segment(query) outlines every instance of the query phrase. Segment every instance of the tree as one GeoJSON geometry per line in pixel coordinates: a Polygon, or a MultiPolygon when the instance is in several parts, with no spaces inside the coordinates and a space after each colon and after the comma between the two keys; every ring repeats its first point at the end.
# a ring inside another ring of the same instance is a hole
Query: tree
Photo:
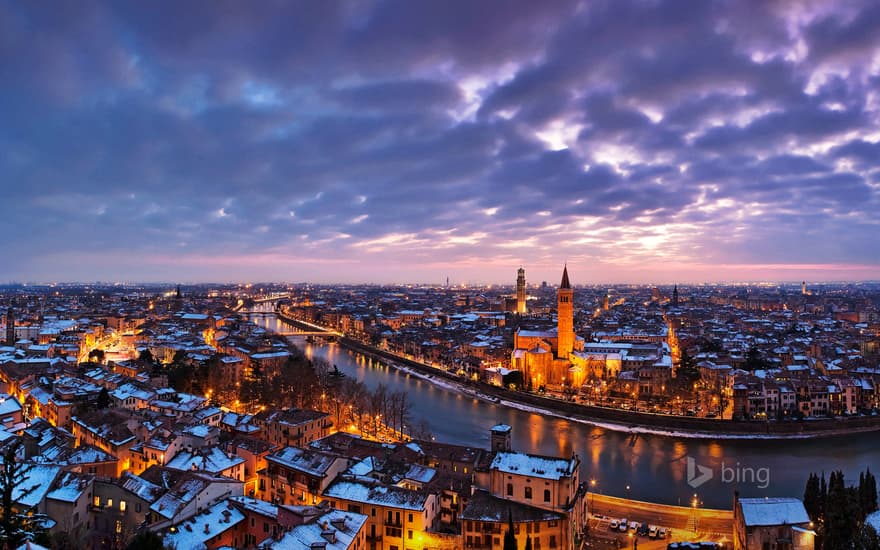
{"type": "Polygon", "coordinates": [[[769,364],[761,355],[759,350],[753,346],[748,351],[746,355],[746,359],[743,366],[745,370],[752,371],[766,369],[769,364]]]}
{"type": "Polygon", "coordinates": [[[105,352],[102,350],[97,348],[90,351],[88,355],[89,362],[90,361],[94,360],[99,363],[103,363],[105,358],[105,352]]]}
{"type": "Polygon", "coordinates": [[[514,532],[514,527],[512,519],[512,513],[509,508],[508,512],[509,518],[508,525],[508,529],[504,536],[503,545],[503,550],[517,550],[517,543],[516,538],[514,532]]]}
{"type": "Polygon", "coordinates": [[[692,357],[688,353],[686,349],[682,349],[681,352],[679,366],[677,373],[677,377],[681,378],[691,384],[700,378],[700,373],[692,357]]]}
{"type": "Polygon", "coordinates": [[[532,539],[531,537],[527,537],[526,540],[525,550],[532,550],[532,539]]]}
{"type": "Polygon", "coordinates": [[[151,365],[155,362],[152,354],[149,348],[144,348],[139,354],[138,358],[138,362],[151,365]]]}
{"type": "Polygon", "coordinates": [[[0,520],[0,543],[4,549],[12,549],[17,548],[26,541],[32,540],[43,532],[41,523],[46,517],[40,514],[34,514],[30,515],[19,512],[16,508],[14,497],[16,490],[20,484],[27,480],[27,472],[25,464],[17,460],[17,453],[22,444],[22,440],[16,440],[4,449],[2,457],[3,469],[0,473],[0,512],[2,516],[0,520]]]}
{"type": "Polygon", "coordinates": [[[133,537],[126,547],[126,550],[163,550],[164,546],[161,537],[153,531],[146,530],[139,533],[133,537]]]}
{"type": "Polygon", "coordinates": [[[818,475],[811,473],[806,484],[803,500],[804,506],[811,520],[818,523],[820,512],[819,502],[820,496],[820,485],[818,475]]]}
{"type": "Polygon", "coordinates": [[[108,389],[105,387],[103,387],[100,392],[98,396],[96,405],[98,409],[105,409],[109,407],[110,403],[110,398],[108,389]]]}

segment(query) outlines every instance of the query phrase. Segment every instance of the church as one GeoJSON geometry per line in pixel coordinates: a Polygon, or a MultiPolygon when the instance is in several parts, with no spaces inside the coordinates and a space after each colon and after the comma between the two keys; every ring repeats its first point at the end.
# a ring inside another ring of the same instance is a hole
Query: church
{"type": "Polygon", "coordinates": [[[584,368],[577,359],[584,346],[584,340],[574,333],[574,315],[573,292],[570,284],[567,266],[564,266],[561,283],[557,292],[557,328],[548,330],[529,330],[517,329],[514,335],[514,348],[511,359],[511,368],[521,372],[526,386],[536,389],[542,387],[580,386],[584,379],[584,368]]]}

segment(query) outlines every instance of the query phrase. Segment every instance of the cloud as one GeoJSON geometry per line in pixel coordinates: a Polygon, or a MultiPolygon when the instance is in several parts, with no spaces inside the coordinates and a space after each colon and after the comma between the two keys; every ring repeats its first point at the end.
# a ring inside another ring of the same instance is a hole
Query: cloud
{"type": "MultiPolygon", "coordinates": [[[[5,259],[0,279],[58,279],[65,271],[83,277],[151,278],[176,272],[204,275],[197,263],[216,250],[253,270],[253,278],[286,279],[294,257],[303,279],[348,280],[356,274],[376,280],[419,279],[451,266],[470,280],[506,280],[519,263],[549,269],[566,259],[594,280],[634,277],[674,258],[682,265],[880,264],[876,247],[880,145],[880,68],[877,6],[869,2],[760,3],[698,2],[508,2],[503,9],[480,2],[267,2],[256,4],[198,1],[185,3],[59,2],[49,8],[33,3],[0,3],[0,104],[5,117],[0,129],[0,214],[12,229],[0,248],[5,259]],[[88,265],[59,271],[47,258],[75,258],[89,256],[88,265]],[[149,258],[150,270],[116,259],[122,255],[149,258]]],[[[219,276],[246,277],[232,261],[215,263],[219,276]]]]}

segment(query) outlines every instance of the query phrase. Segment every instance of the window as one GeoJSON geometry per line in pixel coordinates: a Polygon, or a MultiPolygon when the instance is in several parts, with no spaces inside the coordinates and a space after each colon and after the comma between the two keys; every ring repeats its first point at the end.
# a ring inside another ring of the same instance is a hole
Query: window
{"type": "Polygon", "coordinates": [[[410,513],[408,515],[408,522],[413,522],[413,515],[414,514],[410,513]]]}
{"type": "Polygon", "coordinates": [[[508,483],[507,486],[507,494],[508,496],[512,496],[513,494],[513,485],[512,483],[508,483]]]}
{"type": "Polygon", "coordinates": [[[142,512],[141,511],[141,504],[138,502],[136,502],[135,507],[135,511],[138,513],[142,512]]]}
{"type": "Polygon", "coordinates": [[[545,489],[544,492],[544,502],[550,502],[551,498],[550,494],[551,494],[549,489],[545,489]]]}
{"type": "Polygon", "coordinates": [[[407,538],[410,540],[414,539],[413,538],[413,532],[412,530],[408,530],[407,533],[407,538]]]}
{"type": "Polygon", "coordinates": [[[263,531],[264,533],[268,533],[269,531],[269,527],[268,523],[264,521],[263,524],[263,531]]]}
{"type": "Polygon", "coordinates": [[[93,505],[96,507],[100,507],[101,503],[101,501],[100,496],[96,495],[95,494],[93,501],[93,505]]]}
{"type": "Polygon", "coordinates": [[[552,548],[557,548],[556,537],[556,535],[550,535],[549,540],[549,547],[552,548]]]}
{"type": "Polygon", "coordinates": [[[527,486],[524,490],[524,497],[527,499],[531,499],[532,497],[532,488],[527,486]]]}
{"type": "Polygon", "coordinates": [[[108,498],[106,506],[108,507],[106,508],[112,508],[113,504],[113,502],[112,498],[108,498]]]}
{"type": "Polygon", "coordinates": [[[122,521],[120,520],[116,520],[115,525],[115,531],[117,534],[121,534],[122,532],[122,521]]]}
{"type": "Polygon", "coordinates": [[[371,509],[371,516],[374,517],[376,516],[376,508],[374,507],[372,508],[371,509]]]}
{"type": "Polygon", "coordinates": [[[122,500],[120,502],[120,511],[125,512],[126,510],[126,501],[122,500]]]}

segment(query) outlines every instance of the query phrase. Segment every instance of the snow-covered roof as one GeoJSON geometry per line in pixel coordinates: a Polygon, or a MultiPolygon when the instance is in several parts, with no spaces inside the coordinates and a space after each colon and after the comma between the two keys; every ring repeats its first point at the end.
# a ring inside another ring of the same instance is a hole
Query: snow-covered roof
{"type": "Polygon", "coordinates": [[[810,519],[801,501],[795,498],[742,498],[738,500],[744,521],[746,526],[771,526],[789,524],[787,525],[809,523],[810,519]]]}
{"type": "Polygon", "coordinates": [[[40,503],[47,494],[55,480],[61,471],[61,467],[52,465],[27,464],[22,467],[22,471],[24,476],[22,482],[15,487],[13,491],[13,501],[22,506],[28,508],[36,506],[40,503]]]}
{"type": "Polygon", "coordinates": [[[245,515],[229,503],[222,501],[176,526],[173,531],[165,535],[163,543],[177,550],[193,550],[206,548],[205,543],[241,522],[245,519],[245,515]]]}
{"type": "Polygon", "coordinates": [[[288,446],[271,454],[266,457],[267,461],[276,463],[302,472],[314,476],[324,476],[333,464],[339,457],[336,455],[310,450],[304,450],[296,447],[288,446]]]}
{"type": "Polygon", "coordinates": [[[326,550],[345,550],[351,548],[358,534],[368,519],[366,515],[338,510],[332,510],[310,522],[296,526],[279,540],[271,543],[268,547],[274,550],[305,549],[320,547],[326,550]]]}
{"type": "Polygon", "coordinates": [[[875,530],[880,535],[880,510],[867,516],[866,523],[870,524],[875,530]]]}
{"type": "Polygon", "coordinates": [[[227,455],[221,450],[215,447],[208,447],[193,452],[183,451],[178,452],[171,461],[165,465],[169,468],[180,470],[196,470],[219,474],[245,462],[245,460],[237,455],[227,455]]]}
{"type": "Polygon", "coordinates": [[[245,509],[262,515],[268,517],[277,518],[278,514],[278,507],[266,501],[245,496],[231,496],[229,500],[245,509]]]}
{"type": "Polygon", "coordinates": [[[492,462],[491,469],[507,473],[557,480],[572,475],[576,464],[574,460],[546,457],[516,452],[498,452],[492,462]]]}
{"type": "Polygon", "coordinates": [[[426,502],[428,497],[427,493],[405,489],[395,486],[386,486],[376,483],[347,480],[337,480],[324,491],[324,499],[332,499],[336,498],[349,501],[388,507],[417,511],[425,510],[426,502]]]}

